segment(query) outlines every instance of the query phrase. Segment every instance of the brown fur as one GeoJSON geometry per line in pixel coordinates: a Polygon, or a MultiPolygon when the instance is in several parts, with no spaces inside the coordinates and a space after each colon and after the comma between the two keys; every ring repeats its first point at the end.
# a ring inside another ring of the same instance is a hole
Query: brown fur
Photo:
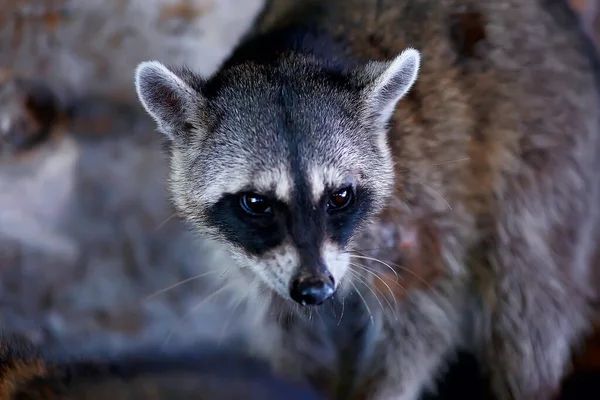
{"type": "MultiPolygon", "coordinates": [[[[413,94],[400,104],[396,120],[399,126],[389,134],[399,167],[397,197],[405,203],[414,204],[408,213],[389,209],[382,219],[404,227],[410,220],[423,220],[435,226],[444,260],[465,260],[477,285],[476,292],[484,301],[474,328],[486,338],[479,349],[484,364],[489,368],[497,392],[502,398],[547,399],[554,395],[567,365],[570,345],[576,345],[585,333],[591,313],[589,295],[599,288],[589,286],[592,270],[600,268],[600,263],[589,260],[600,239],[597,233],[598,182],[600,133],[598,129],[599,107],[594,73],[586,55],[589,51],[575,22],[560,2],[502,2],[503,12],[497,2],[442,2],[437,11],[427,10],[426,2],[414,1],[415,7],[397,10],[397,17],[407,37],[379,35],[380,47],[400,49],[409,45],[422,49],[425,61],[413,94]],[[464,13],[453,13],[449,27],[454,35],[440,37],[440,27],[448,26],[446,9],[464,13]],[[539,59],[550,56],[554,63],[541,66],[539,59]],[[462,158],[469,161],[432,167],[462,158]],[[411,21],[418,21],[419,29],[410,29],[411,21]],[[550,101],[556,95],[563,101],[550,101]]],[[[379,254],[384,260],[394,255],[379,254]]],[[[419,244],[428,247],[430,240],[419,244]]]]}

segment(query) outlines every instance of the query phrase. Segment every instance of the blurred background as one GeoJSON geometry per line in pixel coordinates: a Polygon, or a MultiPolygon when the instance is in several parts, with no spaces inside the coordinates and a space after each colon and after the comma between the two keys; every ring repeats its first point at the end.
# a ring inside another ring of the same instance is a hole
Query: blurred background
{"type": "MultiPolygon", "coordinates": [[[[154,125],[136,101],[133,86],[133,71],[138,62],[154,58],[169,64],[185,64],[209,76],[249,28],[263,6],[263,0],[0,0],[0,326],[5,333],[21,333],[51,352],[116,354],[152,344],[186,345],[205,338],[236,338],[243,322],[224,313],[218,297],[201,307],[196,306],[211,290],[200,277],[147,300],[149,295],[201,273],[205,264],[230,262],[226,255],[191,234],[174,214],[166,192],[165,160],[154,125]]],[[[600,46],[600,0],[570,0],[581,16],[582,24],[600,46]]]]}
{"type": "Polygon", "coordinates": [[[157,58],[166,63],[185,64],[209,76],[249,28],[263,5],[261,0],[0,0],[0,326],[4,333],[21,333],[50,352],[77,354],[100,352],[106,354],[133,351],[143,345],[175,346],[236,332],[236,320],[227,322],[220,310],[220,297],[198,307],[205,294],[214,291],[201,277],[147,300],[153,293],[201,273],[206,263],[229,263],[229,259],[197,238],[193,238],[173,213],[166,191],[166,161],[160,145],[161,137],[135,98],[133,71],[139,61],[157,58]]]}

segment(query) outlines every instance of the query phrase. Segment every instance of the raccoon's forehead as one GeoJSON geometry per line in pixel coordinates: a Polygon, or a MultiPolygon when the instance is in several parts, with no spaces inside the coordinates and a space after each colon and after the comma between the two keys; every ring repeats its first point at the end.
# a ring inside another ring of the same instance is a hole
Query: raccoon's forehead
{"type": "MultiPolygon", "coordinates": [[[[195,192],[201,202],[208,206],[217,202],[223,195],[250,192],[275,197],[284,202],[291,203],[293,195],[299,191],[308,192],[314,204],[318,202],[326,191],[362,183],[365,162],[361,159],[364,154],[358,146],[335,139],[324,141],[296,140],[287,135],[270,135],[232,134],[230,139],[213,140],[211,144],[206,142],[200,156],[192,165],[181,169],[189,171],[188,178],[197,188],[195,192]]],[[[256,129],[255,125],[246,132],[256,129]]]]}
{"type": "Polygon", "coordinates": [[[203,178],[192,180],[197,189],[193,191],[195,200],[207,207],[216,203],[226,194],[253,193],[276,198],[284,203],[291,204],[301,195],[305,200],[308,196],[313,204],[317,204],[328,189],[342,188],[351,185],[357,184],[357,177],[361,174],[355,174],[351,171],[314,164],[302,170],[296,170],[283,162],[272,168],[252,171],[237,162],[233,168],[219,170],[203,174],[203,178]]]}
{"type": "Polygon", "coordinates": [[[215,119],[211,128],[195,153],[201,155],[188,170],[194,174],[193,179],[199,187],[196,193],[206,205],[217,202],[224,194],[232,194],[246,191],[272,195],[285,202],[289,202],[295,190],[309,191],[314,202],[318,201],[326,190],[339,188],[351,182],[359,183],[366,159],[372,152],[373,145],[361,135],[357,122],[339,103],[346,99],[327,98],[322,92],[319,97],[300,93],[292,87],[277,85],[263,85],[260,94],[251,90],[226,91],[226,95],[213,98],[209,107],[215,119]]]}

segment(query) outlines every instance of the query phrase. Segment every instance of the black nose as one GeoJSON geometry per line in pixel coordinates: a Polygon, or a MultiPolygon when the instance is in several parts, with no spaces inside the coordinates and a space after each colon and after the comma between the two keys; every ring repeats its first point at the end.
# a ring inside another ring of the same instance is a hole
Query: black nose
{"type": "Polygon", "coordinates": [[[290,288],[290,295],[293,300],[303,305],[319,305],[332,296],[335,290],[334,281],[333,277],[331,275],[319,276],[309,276],[302,276],[292,281],[290,288]]]}

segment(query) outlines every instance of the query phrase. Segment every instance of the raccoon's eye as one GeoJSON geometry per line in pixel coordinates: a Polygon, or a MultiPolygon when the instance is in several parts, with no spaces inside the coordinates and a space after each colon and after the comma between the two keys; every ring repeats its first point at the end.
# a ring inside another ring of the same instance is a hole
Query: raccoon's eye
{"type": "Polygon", "coordinates": [[[260,216],[268,215],[272,214],[271,206],[268,201],[264,198],[260,196],[252,194],[245,194],[240,197],[240,205],[244,211],[251,215],[260,216]]]}
{"type": "Polygon", "coordinates": [[[340,210],[348,206],[351,202],[353,198],[353,194],[352,189],[348,187],[337,191],[332,193],[327,204],[327,208],[331,211],[335,211],[340,210]]]}

